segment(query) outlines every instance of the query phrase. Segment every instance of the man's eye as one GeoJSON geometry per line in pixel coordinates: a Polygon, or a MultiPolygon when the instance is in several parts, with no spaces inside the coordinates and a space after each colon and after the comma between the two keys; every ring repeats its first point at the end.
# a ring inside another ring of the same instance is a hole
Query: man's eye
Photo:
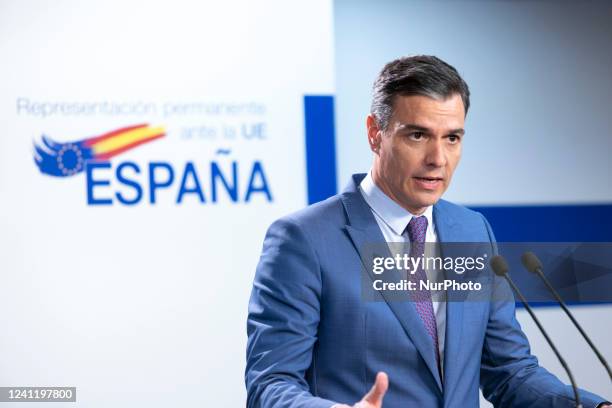
{"type": "Polygon", "coordinates": [[[460,137],[456,135],[450,135],[449,134],[448,139],[451,144],[455,144],[459,142],[460,141],[460,137]]]}
{"type": "Polygon", "coordinates": [[[422,132],[414,132],[410,134],[410,138],[414,140],[420,140],[424,137],[424,133],[422,132]]]}

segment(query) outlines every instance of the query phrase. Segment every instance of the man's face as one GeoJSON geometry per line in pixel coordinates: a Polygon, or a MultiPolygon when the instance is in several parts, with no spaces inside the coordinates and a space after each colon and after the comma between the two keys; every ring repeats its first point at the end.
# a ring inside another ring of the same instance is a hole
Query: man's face
{"type": "Polygon", "coordinates": [[[376,184],[391,198],[413,214],[421,214],[427,207],[436,203],[449,186],[452,176],[461,156],[461,144],[464,133],[465,110],[460,95],[456,94],[448,98],[441,100],[425,96],[396,96],[394,102],[394,110],[386,130],[381,131],[372,115],[368,116],[368,136],[371,147],[375,154],[373,168],[373,177],[376,184]]]}

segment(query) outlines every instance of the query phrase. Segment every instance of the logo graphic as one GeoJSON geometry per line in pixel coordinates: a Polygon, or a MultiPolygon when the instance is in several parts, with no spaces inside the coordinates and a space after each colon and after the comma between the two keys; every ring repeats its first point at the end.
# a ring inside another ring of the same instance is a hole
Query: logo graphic
{"type": "Polygon", "coordinates": [[[87,162],[104,162],[115,156],[145,143],[164,137],[166,133],[164,127],[152,127],[147,124],[140,124],[114,130],[101,135],[77,141],[64,143],[57,143],[43,134],[42,139],[42,145],[35,144],[34,159],[41,173],[58,177],[66,177],[74,175],[83,171],[87,162]]]}
{"type": "Polygon", "coordinates": [[[114,130],[101,135],[67,143],[58,143],[43,134],[40,142],[34,144],[34,160],[42,174],[63,178],[84,172],[85,189],[87,205],[135,205],[145,201],[154,206],[162,197],[165,201],[170,199],[179,206],[185,200],[201,204],[222,202],[231,203],[243,202],[248,203],[255,196],[261,195],[268,203],[273,201],[263,164],[259,159],[239,161],[230,157],[231,149],[219,147],[216,152],[216,157],[209,161],[194,162],[177,160],[169,161],[116,161],[111,162],[111,158],[145,143],[167,136],[165,127],[140,124],[114,130]]]}

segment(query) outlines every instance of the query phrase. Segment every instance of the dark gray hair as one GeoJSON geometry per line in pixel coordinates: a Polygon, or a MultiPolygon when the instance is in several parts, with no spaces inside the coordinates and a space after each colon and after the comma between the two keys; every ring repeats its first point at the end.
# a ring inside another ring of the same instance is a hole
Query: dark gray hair
{"type": "Polygon", "coordinates": [[[468,86],[454,67],[434,56],[418,55],[407,57],[402,57],[386,64],[374,83],[371,113],[375,118],[380,129],[386,130],[393,112],[394,100],[396,95],[404,96],[417,95],[427,96],[438,99],[444,99],[458,93],[462,99],[466,115],[470,104],[469,99],[470,94],[468,86]]]}

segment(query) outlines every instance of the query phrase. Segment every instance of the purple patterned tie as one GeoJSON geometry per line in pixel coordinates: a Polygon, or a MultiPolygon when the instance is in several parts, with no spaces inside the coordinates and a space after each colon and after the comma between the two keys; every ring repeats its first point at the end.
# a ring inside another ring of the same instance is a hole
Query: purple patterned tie
{"type": "MultiPolygon", "coordinates": [[[[419,281],[427,281],[427,277],[421,263],[421,267],[418,268],[415,273],[410,276],[410,280],[416,282],[416,290],[411,292],[416,309],[423,322],[427,332],[431,338],[434,344],[437,365],[439,372],[441,372],[439,352],[438,351],[438,341],[437,326],[430,292],[427,290],[419,290],[419,281]]],[[[425,247],[425,240],[428,221],[424,215],[417,217],[412,217],[406,229],[409,238],[411,242],[410,257],[420,257],[424,255],[425,247]]]]}

